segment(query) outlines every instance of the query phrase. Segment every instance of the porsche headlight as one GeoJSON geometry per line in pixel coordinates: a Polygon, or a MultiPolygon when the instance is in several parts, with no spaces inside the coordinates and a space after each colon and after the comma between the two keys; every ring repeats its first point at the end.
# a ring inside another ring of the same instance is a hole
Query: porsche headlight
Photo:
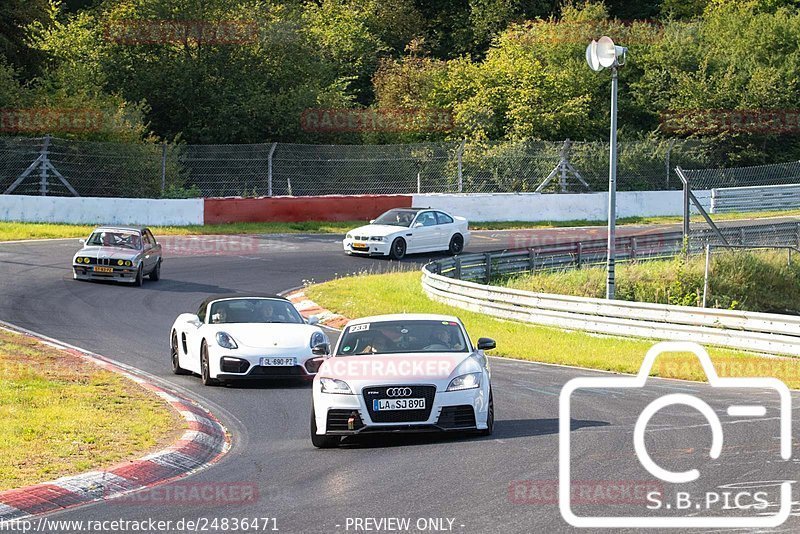
{"type": "Polygon", "coordinates": [[[218,332],[216,335],[217,344],[221,347],[229,349],[234,349],[238,348],[238,346],[231,336],[225,332],[218,332]]]}
{"type": "Polygon", "coordinates": [[[322,332],[317,331],[312,334],[310,341],[310,347],[312,348],[317,345],[324,344],[329,344],[329,340],[327,336],[322,332]]]}
{"type": "Polygon", "coordinates": [[[322,393],[339,394],[352,394],[352,390],[346,382],[341,380],[330,378],[320,378],[321,389],[322,393]]]}
{"type": "Polygon", "coordinates": [[[477,388],[480,387],[482,373],[478,372],[462,375],[454,378],[447,387],[447,391],[458,391],[477,388]]]}

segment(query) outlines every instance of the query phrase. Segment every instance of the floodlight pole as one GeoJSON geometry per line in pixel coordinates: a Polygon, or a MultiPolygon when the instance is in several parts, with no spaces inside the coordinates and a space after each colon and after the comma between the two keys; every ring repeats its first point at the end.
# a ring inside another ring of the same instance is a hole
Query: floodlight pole
{"type": "Polygon", "coordinates": [[[617,103],[618,81],[618,70],[615,62],[612,69],[611,112],[610,145],[609,186],[608,209],[608,231],[607,254],[607,272],[606,299],[615,299],[615,260],[616,226],[616,186],[617,164],[617,103]]]}

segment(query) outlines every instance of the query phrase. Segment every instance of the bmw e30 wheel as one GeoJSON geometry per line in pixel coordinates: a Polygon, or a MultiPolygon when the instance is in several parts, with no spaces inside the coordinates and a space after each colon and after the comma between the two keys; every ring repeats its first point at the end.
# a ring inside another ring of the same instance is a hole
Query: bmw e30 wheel
{"type": "Polygon", "coordinates": [[[149,275],[150,280],[154,281],[158,281],[160,279],[161,261],[159,259],[156,265],[149,275]]]}
{"type": "Polygon", "coordinates": [[[134,284],[132,284],[136,287],[141,287],[143,284],[143,267],[140,265],[137,270],[136,279],[135,277],[134,284]]]}

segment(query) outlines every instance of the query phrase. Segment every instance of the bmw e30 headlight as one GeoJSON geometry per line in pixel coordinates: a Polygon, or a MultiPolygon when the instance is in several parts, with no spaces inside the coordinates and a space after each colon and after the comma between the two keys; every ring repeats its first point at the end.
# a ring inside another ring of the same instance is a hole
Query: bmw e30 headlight
{"type": "Polygon", "coordinates": [[[123,266],[125,262],[123,261],[125,260],[120,259],[117,261],[117,265],[119,266],[123,266]]]}
{"type": "Polygon", "coordinates": [[[352,394],[352,391],[350,387],[345,381],[331,378],[320,378],[321,389],[322,393],[339,394],[352,394]]]}
{"type": "Polygon", "coordinates": [[[235,341],[230,335],[225,332],[218,332],[216,335],[217,344],[221,347],[229,349],[236,349],[239,347],[235,341]]]}
{"type": "Polygon", "coordinates": [[[456,377],[449,384],[446,391],[458,391],[477,388],[481,386],[481,381],[482,373],[478,372],[470,373],[456,377]]]}

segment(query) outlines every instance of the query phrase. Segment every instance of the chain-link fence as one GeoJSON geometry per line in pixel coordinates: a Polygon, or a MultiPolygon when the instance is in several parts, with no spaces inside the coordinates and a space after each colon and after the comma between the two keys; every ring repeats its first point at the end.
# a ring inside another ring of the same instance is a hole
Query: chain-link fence
{"type": "MultiPolygon", "coordinates": [[[[239,145],[128,144],[89,142],[48,138],[0,138],[0,193],[128,197],[248,196],[350,194],[399,194],[441,192],[550,192],[565,193],[607,190],[608,164],[608,144],[600,142],[556,142],[527,140],[484,143],[466,141],[387,145],[309,145],[274,143],[239,145]]],[[[674,171],[676,164],[690,169],[720,166],[719,156],[708,143],[692,140],[648,140],[619,143],[618,187],[620,191],[678,189],[683,186],[674,171]]]]}

